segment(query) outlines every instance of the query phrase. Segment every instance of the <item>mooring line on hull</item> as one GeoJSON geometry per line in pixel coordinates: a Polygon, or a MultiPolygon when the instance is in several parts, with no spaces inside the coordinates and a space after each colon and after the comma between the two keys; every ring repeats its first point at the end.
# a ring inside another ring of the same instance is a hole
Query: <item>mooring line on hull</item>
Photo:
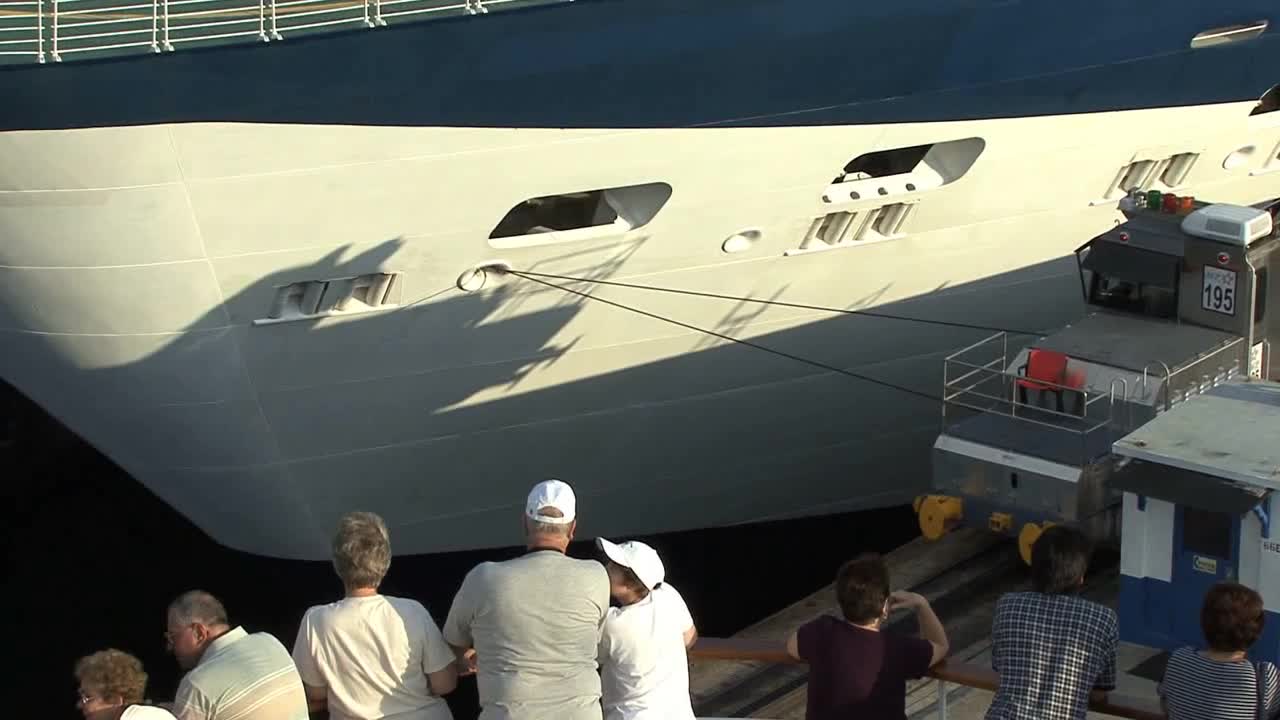
{"type": "Polygon", "coordinates": [[[828,371],[844,375],[852,378],[940,403],[943,398],[925,392],[863,375],[819,361],[813,360],[718,332],[601,297],[543,280],[523,271],[505,268],[505,273],[519,277],[524,280],[562,291],[589,300],[593,300],[644,316],[728,341],[750,347],[828,371]]]}
{"type": "Polygon", "coordinates": [[[840,308],[802,303],[733,296],[723,294],[676,288],[558,275],[525,270],[518,271],[510,270],[511,274],[515,274],[530,280],[533,277],[602,285],[732,301],[813,310],[850,315],[860,315],[900,321],[993,332],[1003,332],[1016,335],[1029,335],[1038,336],[1045,333],[1041,330],[1026,330],[905,316],[877,311],[840,308]]]}

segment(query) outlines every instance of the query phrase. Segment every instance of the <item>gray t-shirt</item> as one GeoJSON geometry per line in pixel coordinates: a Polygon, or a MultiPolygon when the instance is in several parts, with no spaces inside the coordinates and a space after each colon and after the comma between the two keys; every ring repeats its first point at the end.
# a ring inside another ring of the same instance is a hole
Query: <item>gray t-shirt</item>
{"type": "Polygon", "coordinates": [[[485,720],[504,718],[527,720],[542,718],[570,720],[601,719],[601,687],[596,658],[602,623],[609,606],[610,583],[605,568],[597,561],[572,559],[555,550],[540,550],[506,562],[484,562],[469,572],[456,596],[443,629],[444,638],[452,645],[477,649],[479,697],[485,720]]]}

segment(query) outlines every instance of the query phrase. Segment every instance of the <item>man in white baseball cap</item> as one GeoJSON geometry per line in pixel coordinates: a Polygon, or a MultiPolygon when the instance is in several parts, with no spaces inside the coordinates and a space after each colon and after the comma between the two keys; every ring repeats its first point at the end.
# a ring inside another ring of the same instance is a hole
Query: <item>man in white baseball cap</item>
{"type": "Polygon", "coordinates": [[[621,607],[610,608],[606,616],[599,648],[599,658],[602,674],[602,703],[606,720],[690,720],[694,718],[688,688],[687,648],[697,639],[696,629],[687,607],[679,593],[665,581],[665,569],[656,551],[645,543],[633,541],[616,544],[601,537],[596,543],[606,558],[612,596],[621,607]]]}
{"type": "Polygon", "coordinates": [[[556,479],[538,483],[527,496],[523,517],[527,553],[511,561],[482,563],[467,575],[455,597],[443,629],[444,637],[465,664],[476,669],[482,720],[601,720],[601,686],[596,659],[601,626],[609,604],[609,576],[598,561],[568,558],[565,553],[576,530],[576,499],[571,486],[556,479]]]}
{"type": "MultiPolygon", "coordinates": [[[[549,480],[538,483],[529,493],[526,504],[526,518],[535,522],[553,525],[576,525],[576,497],[570,485],[558,480],[549,480]]],[[[572,535],[572,528],[568,534],[572,535]]]]}

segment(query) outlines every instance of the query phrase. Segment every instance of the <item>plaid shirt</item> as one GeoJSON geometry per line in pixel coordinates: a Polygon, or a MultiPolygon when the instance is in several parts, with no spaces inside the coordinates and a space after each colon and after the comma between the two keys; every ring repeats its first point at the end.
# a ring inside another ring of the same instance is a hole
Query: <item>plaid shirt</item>
{"type": "Polygon", "coordinates": [[[1049,595],[1033,592],[1004,594],[996,606],[992,633],[992,667],[1000,676],[999,688],[986,715],[986,720],[1085,720],[1090,689],[1114,690],[1116,681],[1116,656],[1118,641],[1118,624],[1116,612],[1104,606],[1072,595],[1049,595]]]}

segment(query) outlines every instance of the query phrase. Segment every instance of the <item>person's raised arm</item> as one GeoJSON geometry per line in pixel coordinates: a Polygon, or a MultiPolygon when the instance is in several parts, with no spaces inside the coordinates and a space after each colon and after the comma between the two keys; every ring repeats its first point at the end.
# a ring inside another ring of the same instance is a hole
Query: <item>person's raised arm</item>
{"type": "Polygon", "coordinates": [[[929,642],[932,647],[932,654],[930,660],[930,666],[935,665],[943,659],[949,651],[949,642],[944,627],[925,597],[917,593],[902,591],[894,591],[890,597],[890,610],[904,608],[913,610],[917,617],[921,637],[929,642]]]}

